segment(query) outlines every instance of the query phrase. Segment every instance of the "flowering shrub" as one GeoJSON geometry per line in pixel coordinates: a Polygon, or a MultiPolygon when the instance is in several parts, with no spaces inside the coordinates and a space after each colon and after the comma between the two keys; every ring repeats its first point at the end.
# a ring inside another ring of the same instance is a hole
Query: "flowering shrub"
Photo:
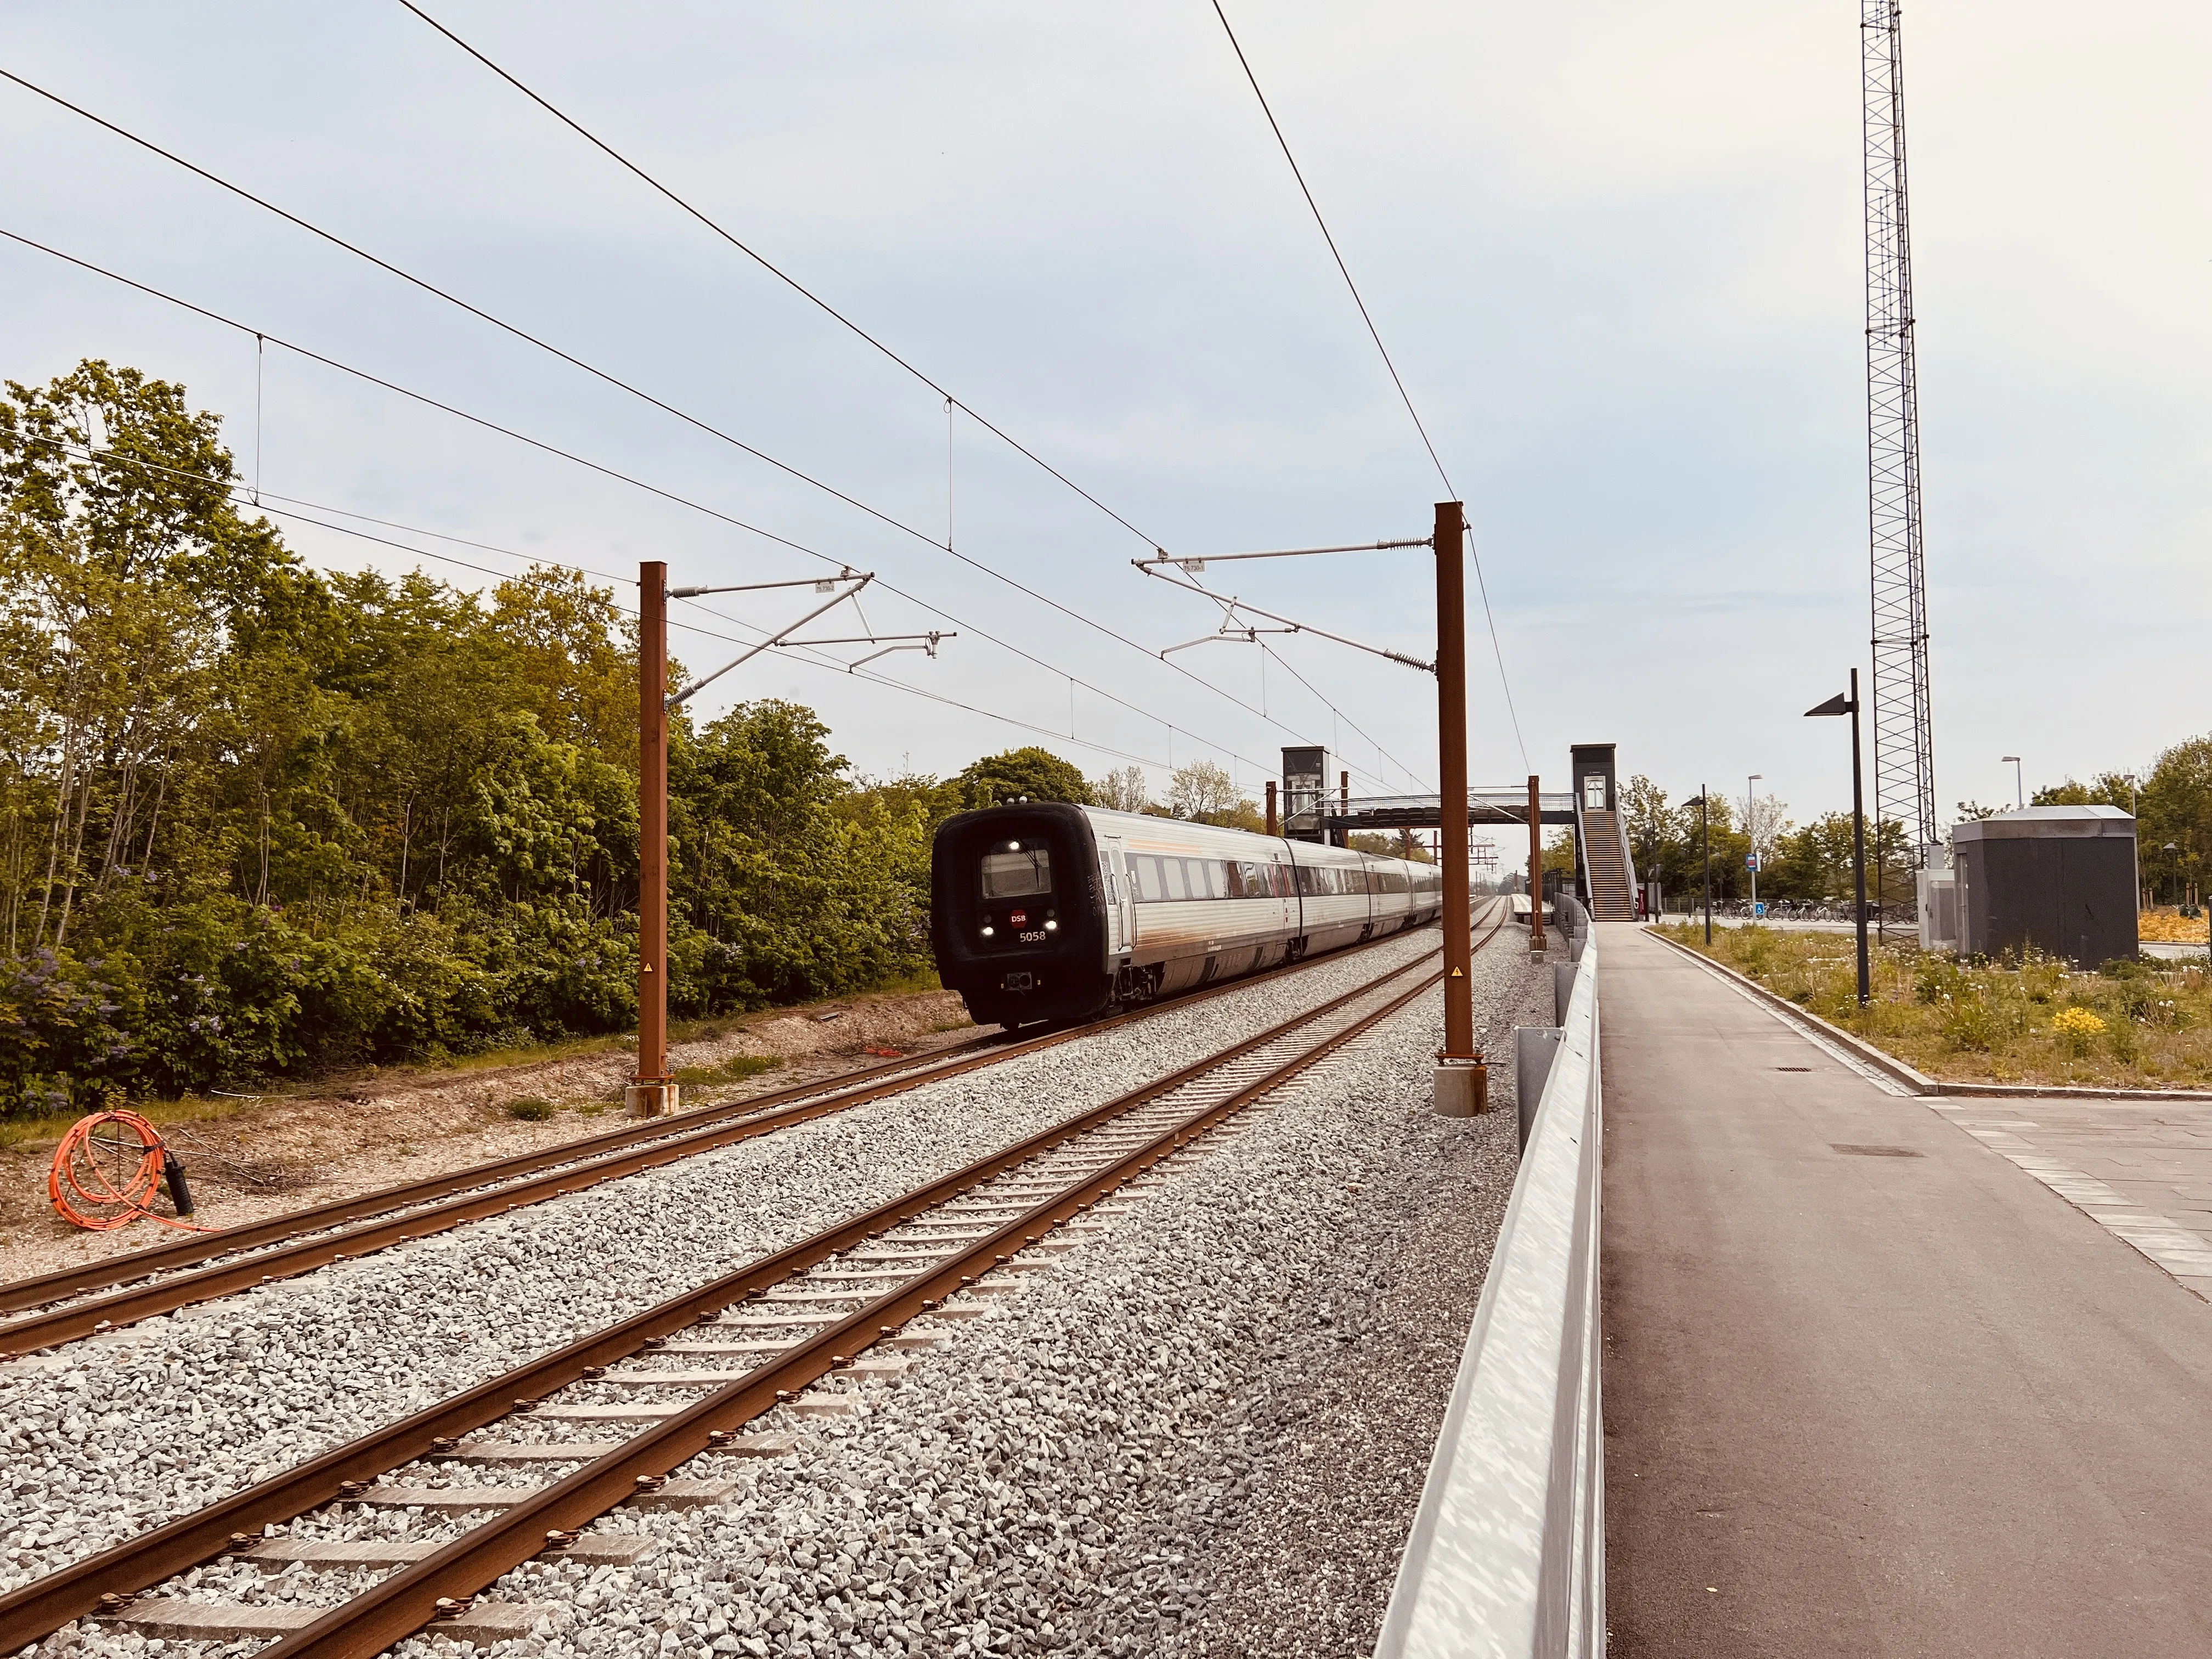
{"type": "MultiPolygon", "coordinates": [[[[1876,945],[1871,955],[1871,1001],[1863,1007],[1856,999],[1855,952],[1848,935],[1760,927],[1717,928],[1711,954],[1754,978],[1768,989],[1945,1080],[2130,1087],[2212,1089],[2212,975],[2203,964],[2142,958],[2106,962],[2091,972],[2031,952],[1992,960],[1924,954],[1902,939],[1876,945]]],[[[1701,928],[1667,928],[1678,943],[1703,950],[1701,928]]]]}
{"type": "Polygon", "coordinates": [[[2106,1024],[2102,1018],[2085,1008],[2075,1006],[2063,1009],[2052,1018],[2051,1029],[2053,1034],[2060,1038],[2069,1052],[2078,1056],[2085,1056],[2091,1052],[2096,1038],[2106,1031],[2106,1024]]]}

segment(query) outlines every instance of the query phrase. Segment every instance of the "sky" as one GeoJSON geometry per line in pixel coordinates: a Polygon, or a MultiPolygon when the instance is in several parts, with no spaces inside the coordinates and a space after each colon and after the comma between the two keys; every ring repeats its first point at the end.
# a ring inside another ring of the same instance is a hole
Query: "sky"
{"type": "MultiPolygon", "coordinates": [[[[655,408],[14,85],[0,82],[0,226],[236,319],[231,329],[16,246],[0,242],[0,376],[35,384],[94,356],[179,382],[210,410],[301,555],[327,568],[423,568],[471,587],[542,559],[629,580],[653,558],[683,586],[789,581],[850,566],[878,581],[801,637],[957,632],[847,674],[863,647],[752,659],[700,696],[699,719],[758,696],[809,703],[861,774],[951,773],[982,752],[1039,741],[1089,772],[1218,760],[1255,797],[1285,743],[1329,745],[1364,795],[1435,786],[1436,690],[1430,676],[1308,633],[1154,653],[1214,631],[1221,610],[1132,569],[1133,559],[1421,538],[1446,494],[1206,0],[1058,6],[423,3],[427,11],[960,399],[963,413],[392,3],[0,9],[0,65],[631,385],[700,424],[655,408]],[[653,495],[319,364],[254,332],[313,350],[684,499],[653,495]]],[[[1850,801],[1842,723],[1801,718],[1868,657],[1858,18],[1847,3],[1250,5],[1227,9],[1474,529],[1489,608],[1469,611],[1470,773],[1478,784],[1565,779],[1570,744],[1603,741],[1675,797],[1759,784],[1801,820],[1850,801]]],[[[2017,753],[2028,785],[2147,765],[2165,745],[2212,728],[2212,9],[2166,0],[2092,9],[2027,0],[1935,0],[1907,9],[1905,38],[1938,802],[2009,800],[2017,753]]],[[[1419,548],[1211,567],[1203,580],[1295,621],[1425,659],[1435,646],[1431,559],[1419,548]]],[[[677,605],[672,651],[702,672],[818,602],[803,587],[677,605]]]]}

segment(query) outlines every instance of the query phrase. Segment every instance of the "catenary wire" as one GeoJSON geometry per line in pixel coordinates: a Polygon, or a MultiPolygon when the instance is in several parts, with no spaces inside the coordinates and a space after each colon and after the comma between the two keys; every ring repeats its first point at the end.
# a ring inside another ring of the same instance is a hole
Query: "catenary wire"
{"type": "MultiPolygon", "coordinates": [[[[660,486],[418,392],[17,233],[0,228],[0,237],[298,356],[520,443],[835,567],[842,562],[829,555],[660,486]]],[[[881,578],[878,586],[962,630],[1144,719],[1170,727],[1175,724],[1021,647],[881,578]]],[[[1179,672],[1268,724],[1305,742],[1304,734],[1198,676],[1179,672]]],[[[584,574],[635,586],[636,579],[569,567],[584,574]]],[[[408,526],[392,526],[417,534],[466,544],[464,539],[408,526]]],[[[1206,744],[1264,770],[1264,765],[1220,744],[1206,744]]],[[[319,503],[304,503],[318,510],[379,520],[319,503]]]]}
{"type": "MultiPolygon", "coordinates": [[[[1377,754],[1395,765],[1419,787],[1425,787],[1420,775],[1384,748],[1379,742],[1342,711],[1297,671],[1283,654],[1269,647],[1264,640],[1255,640],[1262,653],[1278,664],[1335,715],[1364,740],[1375,747],[1377,754]]],[[[1388,788],[1388,780],[1377,778],[1388,788]]]]}
{"type": "Polygon", "coordinates": [[[958,398],[896,350],[788,274],[684,198],[422,9],[408,0],[398,3],[444,38],[745,257],[1055,479],[1152,547],[1158,545],[1153,538],[958,398]]]}
{"type": "MultiPolygon", "coordinates": [[[[1392,380],[1450,500],[1462,499],[1444,467],[1315,198],[1219,0],[1211,3],[1284,155],[1392,380]]],[[[1491,610],[1479,551],[1469,530],[1468,540],[1510,716],[1524,765],[1529,764],[1505,667],[1494,617],[1491,610]]]]}
{"type": "MultiPolygon", "coordinates": [[[[1156,757],[1146,756],[1077,737],[891,678],[875,671],[849,665],[814,652],[777,645],[768,647],[771,653],[807,666],[871,682],[930,702],[1119,759],[1171,769],[1156,757]]],[[[516,573],[499,571],[428,549],[415,547],[287,508],[266,509],[279,516],[503,580],[513,580],[516,573]]],[[[744,646],[757,643],[769,630],[750,628],[756,639],[746,639],[670,617],[669,627],[724,643],[744,646]]],[[[749,624],[690,601],[680,601],[741,629],[749,624]]],[[[640,613],[631,608],[614,604],[616,613],[635,619],[640,613]]],[[[531,562],[551,568],[581,571],[580,568],[530,559],[531,562]]],[[[529,556],[508,553],[506,556],[527,560],[529,556]]]]}
{"type": "MultiPolygon", "coordinates": [[[[507,581],[519,574],[319,519],[300,508],[355,518],[407,533],[466,546],[534,566],[635,586],[637,580],[572,564],[292,497],[263,492],[257,501],[245,481],[213,479],[118,450],[87,451],[49,439],[33,437],[31,441],[82,459],[114,460],[222,488],[234,501],[255,506],[266,514],[507,581]]],[[[775,645],[769,648],[775,654],[811,667],[866,680],[920,698],[1115,758],[1172,771],[1172,763],[1051,728],[908,684],[796,646],[775,645]]],[[[731,626],[747,630],[757,637],[744,639],[670,617],[669,627],[728,644],[752,645],[769,632],[688,598],[678,601],[731,626]]],[[[1184,732],[1206,746],[1249,764],[1257,764],[1246,757],[1206,742],[1197,732],[1184,732]]],[[[635,619],[641,614],[634,608],[616,604],[610,606],[617,614],[635,619]]],[[[1174,730],[1182,729],[1139,709],[1132,712],[1174,730]]]]}
{"type": "MultiPolygon", "coordinates": [[[[394,264],[134,133],[3,68],[0,76],[356,257],[716,439],[1000,582],[1079,624],[1158,662],[1155,653],[1132,638],[1042,593],[989,564],[936,541],[928,534],[746,443],[706,422],[394,264]]],[[[1264,713],[1182,665],[1170,662],[1165,665],[1212,694],[1276,726],[1264,713]]]]}

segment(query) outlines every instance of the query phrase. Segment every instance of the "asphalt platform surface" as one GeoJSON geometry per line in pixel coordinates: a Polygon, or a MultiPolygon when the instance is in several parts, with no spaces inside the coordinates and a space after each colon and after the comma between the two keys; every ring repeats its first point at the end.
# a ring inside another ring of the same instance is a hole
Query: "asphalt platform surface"
{"type": "Polygon", "coordinates": [[[2212,1308],[2075,1206],[1918,1101],[1883,1092],[1707,972],[1632,926],[1601,927],[1606,1143],[1603,1285],[1608,1651],[1613,1656],[2133,1656],[2212,1655],[2212,1308]]]}

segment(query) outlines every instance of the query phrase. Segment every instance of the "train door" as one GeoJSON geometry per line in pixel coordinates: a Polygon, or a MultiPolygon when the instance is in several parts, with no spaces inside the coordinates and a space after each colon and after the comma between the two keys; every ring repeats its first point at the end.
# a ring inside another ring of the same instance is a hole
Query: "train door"
{"type": "Polygon", "coordinates": [[[1120,837],[1099,836],[1098,841],[1100,865],[1106,903],[1109,956],[1120,956],[1132,948],[1133,939],[1133,896],[1124,856],[1123,844],[1120,837]]]}

